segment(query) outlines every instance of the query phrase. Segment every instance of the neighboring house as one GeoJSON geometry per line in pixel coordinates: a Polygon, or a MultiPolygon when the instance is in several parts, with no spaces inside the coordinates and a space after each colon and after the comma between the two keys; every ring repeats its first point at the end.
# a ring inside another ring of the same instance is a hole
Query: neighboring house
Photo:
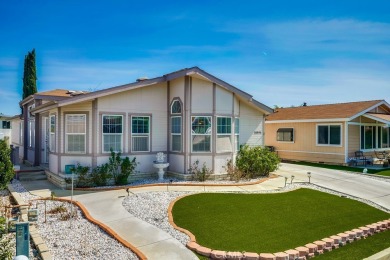
{"type": "Polygon", "coordinates": [[[19,139],[23,146],[23,158],[35,165],[46,164],[50,174],[63,174],[67,165],[73,165],[79,162],[81,165],[95,167],[107,162],[111,149],[122,152],[123,156],[136,157],[139,164],[136,170],[142,173],[151,174],[158,170],[152,167],[158,151],[165,153],[170,164],[168,171],[172,173],[185,174],[193,163],[198,160],[202,166],[203,162],[215,173],[224,173],[227,160],[234,158],[240,145],[245,144],[256,146],[264,145],[264,126],[265,116],[271,113],[272,109],[255,100],[248,94],[196,67],[192,67],[151,79],[140,79],[133,83],[89,93],[58,90],[37,93],[28,97],[20,102],[24,112],[19,139]]]}
{"type": "Polygon", "coordinates": [[[375,151],[384,150],[390,151],[390,138],[389,134],[390,118],[390,105],[383,100],[368,101],[334,104],[281,108],[277,110],[266,118],[265,131],[265,144],[268,146],[274,146],[279,155],[282,159],[291,160],[345,164],[349,162],[350,158],[355,157],[355,151],[361,150],[367,155],[371,154],[375,151]]]}
{"type": "Polygon", "coordinates": [[[11,124],[10,117],[8,116],[1,115],[0,118],[0,140],[5,140],[7,143],[8,144],[10,143],[11,135],[11,124]]]}

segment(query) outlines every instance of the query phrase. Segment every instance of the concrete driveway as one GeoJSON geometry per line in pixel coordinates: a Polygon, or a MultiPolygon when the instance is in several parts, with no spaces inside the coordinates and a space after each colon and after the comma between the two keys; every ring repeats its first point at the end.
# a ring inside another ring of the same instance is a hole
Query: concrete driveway
{"type": "Polygon", "coordinates": [[[308,182],[307,172],[311,172],[311,183],[330,189],[364,199],[369,200],[377,204],[390,210],[390,179],[369,178],[369,176],[362,174],[354,174],[342,171],[306,166],[282,163],[279,169],[274,173],[287,178],[289,182],[291,178],[291,175],[295,175],[294,182],[308,182]]]}

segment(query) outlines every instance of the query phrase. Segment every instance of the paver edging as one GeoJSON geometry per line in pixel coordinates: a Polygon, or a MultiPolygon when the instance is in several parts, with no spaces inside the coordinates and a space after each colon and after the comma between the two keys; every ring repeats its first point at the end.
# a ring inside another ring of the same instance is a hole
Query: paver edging
{"type": "MultiPolygon", "coordinates": [[[[32,241],[39,253],[39,254],[43,260],[51,260],[52,258],[51,253],[49,252],[46,244],[39,234],[39,233],[36,232],[35,226],[30,225],[33,223],[29,223],[29,229],[31,229],[30,236],[32,241]]],[[[17,204],[20,205],[26,204],[23,198],[18,194],[12,186],[13,185],[9,184],[8,183],[7,188],[17,204]]],[[[24,206],[19,209],[21,210],[22,216],[22,221],[26,221],[28,218],[26,212],[27,214],[26,207],[24,206]]]]}
{"type": "MultiPolygon", "coordinates": [[[[335,239],[331,237],[337,236],[339,235],[333,235],[323,239],[315,241],[304,246],[300,246],[295,249],[290,249],[283,252],[286,254],[293,253],[293,251],[298,252],[298,256],[301,257],[299,249],[308,248],[306,257],[311,258],[316,255],[332,251],[333,247],[336,249],[340,247],[334,247],[334,243],[335,239]],[[330,247],[326,245],[328,241],[330,247]],[[314,244],[316,247],[313,248],[314,244]]],[[[187,248],[188,248],[199,253],[197,250],[198,248],[210,250],[210,255],[213,251],[224,252],[223,250],[210,249],[201,245],[197,243],[195,235],[186,229],[177,226],[173,220],[172,210],[175,203],[179,200],[183,198],[193,194],[188,194],[179,197],[174,200],[169,204],[168,211],[168,220],[171,226],[177,230],[186,234],[190,237],[190,241],[186,244],[187,248]],[[194,250],[194,245],[198,246],[194,250]]],[[[372,225],[377,224],[377,229],[370,235],[373,235],[378,232],[383,232],[386,230],[390,230],[390,219],[385,220],[366,225],[366,227],[372,225]]],[[[344,245],[341,238],[339,241],[339,245],[344,245]]],[[[249,252],[248,254],[256,255],[258,253],[253,253],[249,252]]],[[[357,240],[348,241],[349,244],[357,240]]],[[[353,231],[345,231],[353,233],[357,233],[353,231]]],[[[265,253],[259,254],[261,260],[261,255],[265,253]]],[[[273,255],[276,257],[273,253],[268,256],[273,255]]]]}
{"type": "MultiPolygon", "coordinates": [[[[55,200],[65,202],[72,203],[78,207],[83,213],[86,219],[92,223],[98,226],[108,234],[118,241],[119,242],[124,246],[128,248],[134,253],[142,260],[146,260],[147,258],[140,250],[131,244],[120,236],[114,231],[109,227],[103,223],[93,218],[83,204],[78,201],[72,200],[65,198],[53,198],[53,200],[55,200]]],[[[52,198],[41,198],[41,200],[52,200],[52,198]]]]}
{"type": "MultiPolygon", "coordinates": [[[[230,184],[207,183],[201,184],[203,183],[193,183],[195,184],[187,183],[171,183],[173,184],[167,183],[146,184],[134,186],[128,185],[118,187],[98,188],[90,187],[92,188],[73,188],[73,190],[86,191],[103,191],[118,190],[130,188],[135,189],[139,188],[152,187],[156,187],[161,186],[165,187],[168,185],[169,187],[174,186],[200,187],[221,187],[242,186],[247,186],[259,184],[270,179],[277,178],[278,176],[274,174],[272,174],[272,175],[266,178],[264,178],[254,182],[239,183],[235,184],[234,183],[230,184]]],[[[67,187],[64,189],[68,190],[71,190],[71,187],[67,187]]]]}

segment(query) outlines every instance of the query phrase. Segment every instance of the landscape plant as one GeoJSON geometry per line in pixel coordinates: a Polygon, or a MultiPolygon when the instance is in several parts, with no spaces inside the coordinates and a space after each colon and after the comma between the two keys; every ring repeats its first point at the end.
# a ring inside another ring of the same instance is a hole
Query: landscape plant
{"type": "Polygon", "coordinates": [[[204,162],[201,168],[199,166],[199,160],[196,160],[190,167],[188,170],[189,174],[193,175],[192,176],[192,179],[198,181],[203,182],[207,180],[210,176],[212,173],[212,172],[206,165],[204,162]]]}
{"type": "Polygon", "coordinates": [[[247,178],[253,178],[259,176],[269,176],[269,173],[274,171],[279,167],[280,160],[276,153],[272,152],[267,148],[262,147],[258,146],[254,147],[250,147],[247,145],[241,146],[241,147],[236,159],[236,165],[237,169],[241,171],[243,176],[247,178]]]}
{"type": "Polygon", "coordinates": [[[6,218],[2,216],[0,216],[0,259],[2,259],[7,260],[12,259],[13,241],[11,234],[10,235],[7,231],[6,222],[6,218]]]}
{"type": "Polygon", "coordinates": [[[127,184],[128,177],[132,174],[133,174],[138,163],[136,162],[136,158],[134,157],[131,161],[128,156],[123,159],[121,158],[121,154],[120,152],[116,153],[111,149],[111,153],[110,155],[109,162],[100,166],[107,170],[106,171],[106,175],[107,174],[111,175],[114,181],[115,185],[123,185],[127,184]]]}
{"type": "Polygon", "coordinates": [[[108,181],[112,178],[112,176],[107,170],[107,166],[105,163],[104,165],[98,166],[95,168],[93,170],[90,175],[91,183],[95,186],[104,186],[108,185],[108,181]]]}
{"type": "Polygon", "coordinates": [[[0,190],[5,189],[14,176],[14,171],[10,156],[11,153],[11,149],[9,148],[4,140],[0,140],[0,190]]]}
{"type": "Polygon", "coordinates": [[[88,166],[83,166],[79,164],[81,163],[77,163],[77,166],[72,168],[71,170],[77,177],[75,181],[75,186],[80,188],[89,187],[91,186],[91,179],[89,175],[90,167],[88,166]]]}

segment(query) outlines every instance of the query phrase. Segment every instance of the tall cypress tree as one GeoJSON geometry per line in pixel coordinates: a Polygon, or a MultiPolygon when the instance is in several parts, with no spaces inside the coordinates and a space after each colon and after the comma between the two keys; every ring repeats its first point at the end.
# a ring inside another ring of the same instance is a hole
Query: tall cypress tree
{"type": "Polygon", "coordinates": [[[36,81],[37,80],[36,73],[35,53],[35,49],[32,50],[32,51],[28,53],[25,57],[24,64],[23,86],[23,99],[37,92],[36,81]]]}

